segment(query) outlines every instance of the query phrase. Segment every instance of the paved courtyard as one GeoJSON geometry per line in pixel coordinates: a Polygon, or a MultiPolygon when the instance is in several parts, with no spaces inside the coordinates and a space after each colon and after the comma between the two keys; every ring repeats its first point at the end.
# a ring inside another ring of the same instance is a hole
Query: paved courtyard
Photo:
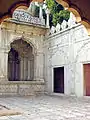
{"type": "Polygon", "coordinates": [[[7,107],[11,109],[17,109],[22,113],[18,115],[6,116],[2,116],[1,115],[0,120],[90,120],[90,98],[76,98],[64,96],[34,96],[30,97],[1,97],[0,100],[0,104],[7,107]]]}

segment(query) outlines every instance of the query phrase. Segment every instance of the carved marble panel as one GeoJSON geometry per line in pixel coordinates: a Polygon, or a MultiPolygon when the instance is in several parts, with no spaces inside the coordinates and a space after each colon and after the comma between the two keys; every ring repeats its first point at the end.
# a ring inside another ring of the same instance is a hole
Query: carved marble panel
{"type": "Polygon", "coordinates": [[[43,19],[37,18],[39,17],[34,17],[29,14],[30,13],[24,10],[15,10],[12,17],[13,19],[11,20],[16,20],[18,22],[23,22],[26,23],[24,22],[31,24],[29,23],[33,24],[36,24],[45,26],[45,20],[43,19]]]}

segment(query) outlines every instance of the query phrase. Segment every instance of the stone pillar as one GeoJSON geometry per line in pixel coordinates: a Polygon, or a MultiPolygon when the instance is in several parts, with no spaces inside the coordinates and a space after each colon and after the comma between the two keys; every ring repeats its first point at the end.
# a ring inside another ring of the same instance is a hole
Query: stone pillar
{"type": "Polygon", "coordinates": [[[28,9],[27,10],[31,15],[35,16],[35,8],[36,10],[35,2],[31,2],[28,9]]]}
{"type": "Polygon", "coordinates": [[[8,51],[4,53],[4,61],[5,61],[3,65],[4,65],[4,70],[5,80],[8,80],[8,51]]]}
{"type": "Polygon", "coordinates": [[[50,27],[49,24],[49,17],[50,11],[47,7],[46,11],[47,17],[46,23],[46,27],[49,28],[50,27]]]}
{"type": "Polygon", "coordinates": [[[7,36],[4,28],[3,30],[0,25],[0,81],[3,81],[8,80],[8,70],[7,72],[8,68],[8,54],[9,50],[6,45],[6,42],[7,36]]]}
{"type": "Polygon", "coordinates": [[[31,80],[35,79],[34,78],[34,60],[32,60],[34,59],[30,60],[30,72],[31,80]]]}
{"type": "Polygon", "coordinates": [[[42,4],[40,4],[40,6],[39,17],[41,19],[43,19],[42,7],[42,4]]]}
{"type": "Polygon", "coordinates": [[[31,77],[30,68],[30,60],[28,60],[28,79],[29,81],[31,77]]]}
{"type": "Polygon", "coordinates": [[[35,54],[35,58],[34,65],[34,80],[38,80],[38,71],[37,73],[38,69],[38,63],[37,65],[38,56],[39,55],[35,54]]]}
{"type": "Polygon", "coordinates": [[[24,67],[23,58],[20,58],[20,80],[22,81],[24,77],[24,67]]]}
{"type": "Polygon", "coordinates": [[[0,81],[8,81],[8,51],[4,50],[1,51],[0,49],[0,81]]]}
{"type": "Polygon", "coordinates": [[[43,80],[44,79],[43,72],[43,65],[44,67],[43,62],[43,53],[39,53],[34,57],[36,57],[35,60],[34,75],[34,79],[37,80],[43,80]]]}
{"type": "Polygon", "coordinates": [[[24,79],[22,80],[26,80],[26,59],[25,57],[23,62],[24,66],[24,79]]]}

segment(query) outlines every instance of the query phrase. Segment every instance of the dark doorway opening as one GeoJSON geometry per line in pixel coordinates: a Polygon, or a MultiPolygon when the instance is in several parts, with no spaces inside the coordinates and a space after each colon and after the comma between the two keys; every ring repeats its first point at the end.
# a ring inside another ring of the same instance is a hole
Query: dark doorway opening
{"type": "Polygon", "coordinates": [[[59,68],[54,68],[54,92],[57,93],[64,93],[64,67],[57,67],[59,68]]]}
{"type": "Polygon", "coordinates": [[[16,81],[20,80],[20,66],[19,55],[17,51],[13,48],[11,48],[9,53],[8,56],[8,75],[9,81],[16,81]]]}

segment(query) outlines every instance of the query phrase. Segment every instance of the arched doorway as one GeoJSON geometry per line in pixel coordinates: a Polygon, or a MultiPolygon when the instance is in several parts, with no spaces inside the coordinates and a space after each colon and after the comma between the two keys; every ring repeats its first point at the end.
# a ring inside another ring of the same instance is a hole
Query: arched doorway
{"type": "Polygon", "coordinates": [[[9,53],[8,54],[8,79],[11,81],[26,81],[33,80],[34,78],[34,59],[33,50],[32,46],[25,41],[21,39],[17,40],[15,40],[15,41],[11,43],[11,48],[9,53]]]}
{"type": "Polygon", "coordinates": [[[11,48],[9,53],[8,56],[8,73],[9,77],[8,75],[10,81],[16,81],[20,80],[20,64],[19,55],[17,51],[13,48],[11,48]]]}

